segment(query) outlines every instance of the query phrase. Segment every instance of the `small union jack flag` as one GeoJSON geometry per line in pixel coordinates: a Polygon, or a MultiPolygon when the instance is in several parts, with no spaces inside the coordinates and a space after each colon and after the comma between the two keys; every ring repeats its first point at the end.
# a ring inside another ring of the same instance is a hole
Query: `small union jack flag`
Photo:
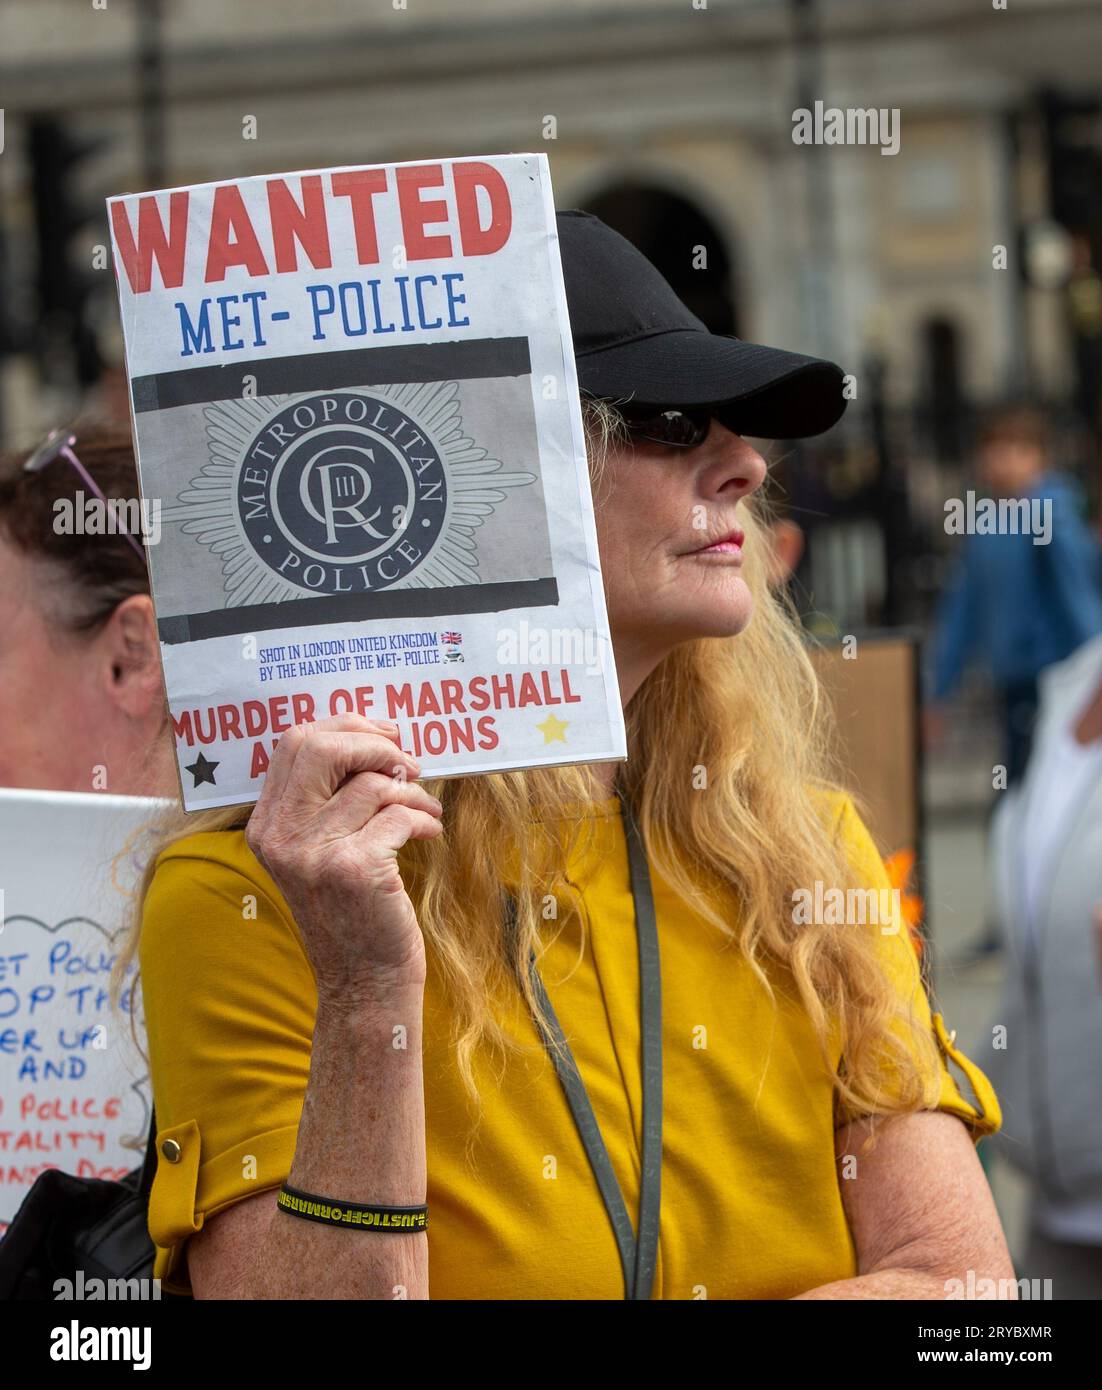
{"type": "Polygon", "coordinates": [[[450,645],[459,645],[462,641],[462,636],[459,632],[450,631],[441,633],[441,639],[442,643],[450,645]]]}

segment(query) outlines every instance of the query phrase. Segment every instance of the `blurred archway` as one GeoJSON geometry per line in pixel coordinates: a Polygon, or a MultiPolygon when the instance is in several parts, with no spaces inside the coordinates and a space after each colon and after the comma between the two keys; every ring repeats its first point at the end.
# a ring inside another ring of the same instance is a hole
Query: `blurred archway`
{"type": "Polygon", "coordinates": [[[585,200],[583,206],[625,236],[658,268],[684,303],[716,334],[738,333],[738,316],[735,298],[733,250],[710,218],[692,201],[664,189],[633,182],[615,185],[585,200]]]}

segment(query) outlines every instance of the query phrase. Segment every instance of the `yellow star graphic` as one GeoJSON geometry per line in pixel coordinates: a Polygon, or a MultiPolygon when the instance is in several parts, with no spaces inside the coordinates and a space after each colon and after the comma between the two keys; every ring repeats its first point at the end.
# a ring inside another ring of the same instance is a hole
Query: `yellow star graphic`
{"type": "Polygon", "coordinates": [[[535,727],[543,733],[545,745],[557,740],[565,742],[565,731],[569,724],[565,721],[560,721],[552,714],[542,723],[535,727]]]}

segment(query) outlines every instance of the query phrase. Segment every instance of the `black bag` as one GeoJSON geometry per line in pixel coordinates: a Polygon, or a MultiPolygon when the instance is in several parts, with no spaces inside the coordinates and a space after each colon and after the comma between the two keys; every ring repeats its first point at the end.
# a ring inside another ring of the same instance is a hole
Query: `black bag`
{"type": "Polygon", "coordinates": [[[155,1251],[148,1230],[148,1203],[156,1167],[156,1120],[153,1112],[143,1165],[116,1181],[76,1177],[59,1170],[48,1170],[38,1176],[0,1242],[0,1300],[54,1300],[56,1281],[64,1279],[76,1285],[76,1271],[82,1271],[85,1279],[152,1279],[155,1251]]]}

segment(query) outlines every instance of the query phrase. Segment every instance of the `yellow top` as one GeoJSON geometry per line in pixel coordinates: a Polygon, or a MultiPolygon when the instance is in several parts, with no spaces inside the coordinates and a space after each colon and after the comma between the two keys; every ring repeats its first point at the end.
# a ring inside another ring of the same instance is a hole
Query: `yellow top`
{"type": "MultiPolygon", "coordinates": [[[[770,999],[738,951],[652,871],[662,964],[665,1105],[660,1236],[654,1298],[783,1298],[856,1273],[855,1253],[843,1211],[834,1157],[835,1098],[811,1026],[791,990],[770,999]]],[[[157,1251],[155,1272],[169,1291],[188,1292],[185,1243],[210,1215],[288,1178],[308,1072],[317,991],[300,935],[281,896],[239,832],[193,834],[162,854],[146,906],[140,956],[158,1130],[159,1161],[148,1220],[157,1251]],[[160,1155],[166,1138],[181,1145],[175,1164],[160,1155]],[[247,895],[256,895],[256,919],[241,920],[247,895]]],[[[429,963],[424,1034],[428,1174],[430,1293],[433,1298],[624,1298],[616,1241],[558,1080],[523,1004],[508,1018],[509,1029],[527,1048],[498,1075],[491,1060],[477,1074],[485,1108],[470,1156],[466,1150],[472,1115],[454,1061],[442,988],[429,963]]],[[[566,874],[581,895],[585,948],[579,960],[579,919],[562,928],[540,964],[544,984],[578,1063],[633,1222],[637,1216],[641,1139],[641,1096],[637,953],[627,849],[617,800],[596,804],[597,850],[566,874]]],[[[984,1074],[954,1047],[938,1015],[932,1019],[907,931],[886,935],[875,929],[896,980],[939,1039],[941,1082],[939,1108],[962,1117],[977,1138],[1002,1122],[997,1101],[984,1074]],[[947,1069],[949,1057],[969,1081],[976,1103],[966,1100],[947,1069]]],[[[884,865],[848,797],[838,797],[832,814],[865,884],[888,888],[884,865]]]]}

